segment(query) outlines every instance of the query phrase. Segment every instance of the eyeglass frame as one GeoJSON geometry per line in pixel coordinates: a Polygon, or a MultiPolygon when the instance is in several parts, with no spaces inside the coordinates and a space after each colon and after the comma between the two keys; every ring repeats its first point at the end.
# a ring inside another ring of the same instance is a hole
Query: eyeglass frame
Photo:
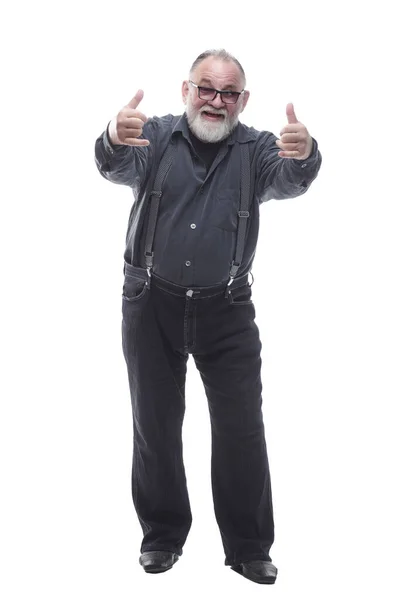
{"type": "Polygon", "coordinates": [[[221,99],[224,104],[237,104],[239,99],[240,95],[244,94],[245,89],[239,92],[232,90],[218,90],[214,88],[210,88],[205,86],[200,86],[196,84],[192,81],[188,80],[193,86],[197,88],[198,94],[199,99],[205,100],[205,99],[200,97],[200,90],[202,89],[215,92],[213,99],[206,100],[210,102],[215,100],[215,99],[219,93],[221,99]],[[232,93],[237,94],[236,100],[233,102],[225,102],[223,95],[223,94],[227,93],[232,93]]]}

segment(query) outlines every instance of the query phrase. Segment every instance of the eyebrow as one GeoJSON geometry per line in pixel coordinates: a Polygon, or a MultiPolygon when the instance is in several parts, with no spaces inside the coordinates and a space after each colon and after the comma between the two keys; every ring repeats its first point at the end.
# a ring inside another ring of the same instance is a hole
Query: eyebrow
{"type": "MultiPolygon", "coordinates": [[[[217,89],[213,87],[211,80],[207,78],[202,78],[200,81],[200,86],[202,82],[206,83],[213,89],[217,89]]],[[[229,84],[227,87],[226,85],[223,91],[225,90],[228,91],[235,91],[234,88],[236,87],[235,84],[229,84]]]]}

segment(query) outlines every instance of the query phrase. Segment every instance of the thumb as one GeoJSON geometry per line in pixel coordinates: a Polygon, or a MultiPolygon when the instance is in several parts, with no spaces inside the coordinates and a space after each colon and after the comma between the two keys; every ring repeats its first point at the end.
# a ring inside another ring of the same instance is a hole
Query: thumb
{"type": "Polygon", "coordinates": [[[129,108],[136,109],[140,102],[142,101],[144,94],[143,90],[139,89],[135,95],[127,105],[129,108]]]}
{"type": "Polygon", "coordinates": [[[286,109],[286,114],[288,119],[288,123],[290,124],[299,122],[295,114],[293,105],[292,103],[288,103],[286,109]]]}

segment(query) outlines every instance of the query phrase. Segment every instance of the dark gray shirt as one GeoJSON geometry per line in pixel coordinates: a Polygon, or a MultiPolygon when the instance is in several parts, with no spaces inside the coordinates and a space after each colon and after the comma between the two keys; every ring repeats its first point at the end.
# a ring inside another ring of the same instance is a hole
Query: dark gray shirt
{"type": "Polygon", "coordinates": [[[259,205],[271,199],[293,198],[304,194],[318,173],[322,159],[316,141],[313,137],[313,151],[309,158],[303,161],[278,157],[279,147],[274,143],[278,138],[269,131],[259,131],[240,123],[223,143],[207,145],[194,138],[184,113],[173,127],[173,115],[151,118],[145,123],[142,137],[150,141],[150,146],[136,147],[110,144],[106,129],[95,142],[95,161],[100,174],[110,181],[131,187],[135,198],[129,220],[124,257],[128,263],[145,267],[144,244],[147,223],[149,199],[160,158],[173,135],[177,146],[173,162],[164,183],[153,247],[154,255],[153,272],[165,279],[183,286],[204,286],[227,282],[235,252],[240,192],[240,144],[249,144],[251,163],[251,191],[245,250],[238,276],[250,271],[256,250],[259,226],[259,205]]]}

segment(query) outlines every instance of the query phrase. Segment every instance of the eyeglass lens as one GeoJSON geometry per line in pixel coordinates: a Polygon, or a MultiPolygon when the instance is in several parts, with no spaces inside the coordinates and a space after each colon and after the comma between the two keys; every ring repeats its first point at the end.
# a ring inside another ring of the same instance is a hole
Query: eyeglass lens
{"type": "MultiPolygon", "coordinates": [[[[220,92],[222,100],[226,103],[236,103],[240,93],[238,92],[226,91],[220,92]]],[[[199,87],[199,95],[201,99],[208,100],[213,100],[216,95],[216,90],[209,88],[199,87]]]]}

